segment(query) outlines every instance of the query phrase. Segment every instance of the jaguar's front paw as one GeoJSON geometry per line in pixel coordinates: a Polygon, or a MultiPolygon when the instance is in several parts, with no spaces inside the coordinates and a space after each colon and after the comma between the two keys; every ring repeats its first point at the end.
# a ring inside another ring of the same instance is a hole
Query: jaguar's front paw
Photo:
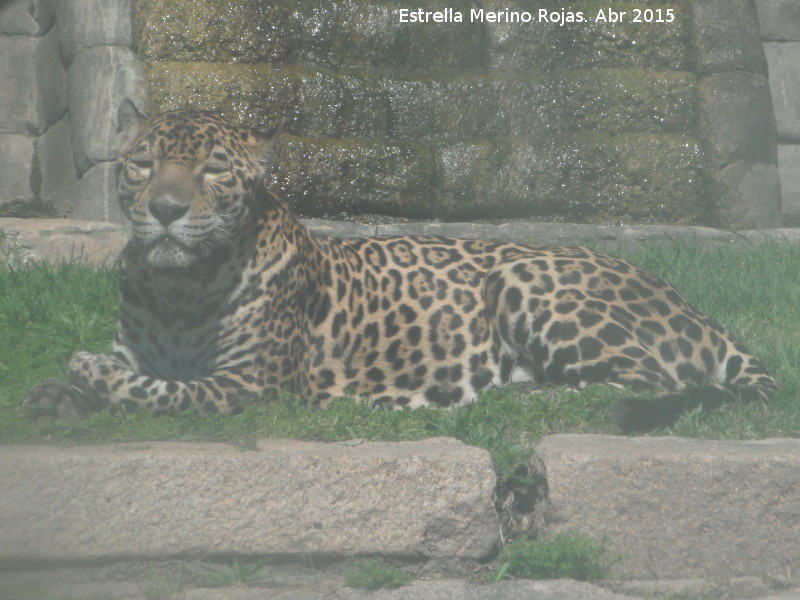
{"type": "Polygon", "coordinates": [[[57,379],[46,379],[37,383],[31,388],[23,399],[17,411],[30,420],[34,420],[39,423],[49,423],[56,419],[75,421],[84,420],[90,412],[88,403],[82,391],[75,386],[65,381],[57,379]]]}

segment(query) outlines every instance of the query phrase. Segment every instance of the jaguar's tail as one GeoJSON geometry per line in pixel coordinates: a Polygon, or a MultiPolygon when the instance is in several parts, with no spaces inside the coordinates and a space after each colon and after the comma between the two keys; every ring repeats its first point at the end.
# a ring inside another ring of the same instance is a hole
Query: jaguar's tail
{"type": "Polygon", "coordinates": [[[688,412],[700,407],[704,410],[713,410],[725,404],[757,402],[767,402],[773,398],[776,390],[762,387],[734,384],[709,384],[692,387],[688,387],[678,392],[668,393],[655,398],[626,398],[619,401],[613,411],[613,420],[620,430],[627,433],[644,432],[663,427],[668,427],[674,424],[684,412],[688,412]]]}
{"type": "Polygon", "coordinates": [[[769,402],[775,395],[779,388],[775,380],[762,363],[747,353],[742,346],[733,342],[726,357],[712,369],[712,374],[716,375],[718,383],[689,386],[674,392],[667,393],[655,398],[627,398],[619,401],[613,412],[613,420],[623,432],[642,432],[673,425],[683,413],[700,407],[704,410],[713,410],[725,404],[761,402],[769,402]]]}

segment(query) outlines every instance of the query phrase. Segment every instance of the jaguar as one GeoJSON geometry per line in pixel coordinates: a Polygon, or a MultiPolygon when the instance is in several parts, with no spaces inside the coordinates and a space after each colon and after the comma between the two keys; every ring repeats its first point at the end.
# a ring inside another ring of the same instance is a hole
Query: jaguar
{"type": "Polygon", "coordinates": [[[245,405],[285,389],[319,408],[346,394],[366,398],[377,407],[400,409],[424,406],[453,407],[474,401],[481,390],[511,384],[580,388],[599,381],[629,389],[612,414],[622,431],[645,431],[673,424],[683,412],[694,407],[713,408],[728,402],[770,401],[779,387],[764,366],[718,324],[689,305],[669,283],[627,262],[585,247],[546,247],[494,241],[417,236],[338,238],[319,235],[304,227],[264,182],[279,138],[277,131],[250,131],[210,111],[178,110],[147,118],[127,99],[120,106],[116,120],[124,148],[117,161],[117,192],[122,210],[132,224],[132,237],[120,257],[120,307],[112,351],[108,354],[76,353],[68,365],[69,381],[46,380],[32,387],[20,406],[27,416],[82,416],[107,407],[167,414],[187,412],[241,414],[245,405]]]}

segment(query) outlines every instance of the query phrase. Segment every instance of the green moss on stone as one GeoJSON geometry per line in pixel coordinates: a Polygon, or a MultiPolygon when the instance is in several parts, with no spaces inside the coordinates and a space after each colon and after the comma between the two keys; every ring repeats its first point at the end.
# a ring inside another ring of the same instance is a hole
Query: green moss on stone
{"type": "MultiPolygon", "coordinates": [[[[721,192],[709,176],[708,160],[696,138],[699,105],[683,3],[654,0],[581,1],[572,8],[593,16],[600,9],[670,8],[678,15],[674,23],[585,23],[577,25],[401,24],[396,11],[409,4],[396,0],[292,1],[140,0],[135,4],[139,47],[145,61],[153,111],[184,107],[213,108],[248,126],[266,127],[285,120],[285,132],[271,182],[301,213],[310,216],[376,213],[415,218],[434,217],[452,219],[520,217],[603,223],[661,222],[719,224],[721,192]]],[[[556,0],[483,3],[485,9],[570,9],[556,0]]],[[[423,0],[415,5],[424,9],[454,8],[468,14],[472,1],[423,0]]]]}
{"type": "Polygon", "coordinates": [[[650,134],[611,135],[596,133],[578,133],[547,137],[535,143],[523,140],[493,144],[460,144],[442,147],[437,156],[437,172],[441,174],[438,210],[441,215],[479,218],[500,215],[504,217],[532,217],[583,223],[698,223],[713,225],[719,223],[719,209],[712,201],[705,170],[705,157],[698,141],[692,138],[650,134]]]}
{"type": "MultiPolygon", "coordinates": [[[[541,214],[557,215],[567,221],[618,224],[644,223],[717,224],[719,215],[710,195],[706,171],[706,159],[700,142],[693,138],[651,134],[613,135],[584,133],[576,135],[557,136],[547,141],[543,148],[538,166],[537,194],[543,202],[538,208],[541,214]]],[[[520,149],[521,163],[526,163],[529,150],[524,147],[520,149]]]]}
{"type": "Polygon", "coordinates": [[[682,135],[696,132],[698,103],[695,74],[683,72],[654,72],[630,67],[630,69],[595,69],[587,71],[565,72],[559,77],[558,90],[559,130],[565,131],[582,129],[611,132],[649,132],[682,135]]]}
{"type": "Polygon", "coordinates": [[[167,60],[194,61],[282,62],[293,59],[297,53],[297,24],[291,2],[247,0],[137,0],[134,18],[137,46],[143,59],[147,61],[167,60]]]}
{"type": "MultiPolygon", "coordinates": [[[[364,68],[408,70],[430,68],[432,55],[436,57],[436,67],[443,69],[474,69],[482,66],[481,31],[479,25],[466,23],[455,27],[425,26],[399,22],[398,9],[409,7],[406,2],[372,2],[349,0],[334,3],[322,0],[264,2],[260,0],[164,0],[139,0],[135,13],[138,47],[145,60],[215,61],[296,63],[333,68],[345,66],[364,68]]],[[[415,4],[420,8],[467,10],[469,0],[426,1],[415,4]]]]}
{"type": "Polygon", "coordinates": [[[621,23],[588,22],[562,25],[537,23],[532,25],[499,23],[486,25],[488,63],[491,69],[518,72],[548,73],[568,69],[637,67],[657,71],[676,70],[681,71],[692,70],[692,53],[684,6],[676,3],[651,2],[597,1],[582,2],[567,5],[559,1],[524,1],[510,2],[495,0],[485,6],[496,10],[520,8],[535,13],[541,8],[558,13],[564,8],[583,12],[587,18],[594,19],[600,9],[625,11],[632,16],[633,10],[649,8],[672,9],[677,18],[671,23],[633,23],[629,18],[621,23]]]}
{"type": "Polygon", "coordinates": [[[289,66],[279,68],[265,64],[247,64],[159,62],[150,65],[147,71],[151,105],[155,112],[184,107],[218,110],[230,118],[252,127],[265,127],[286,120],[285,131],[310,135],[340,137],[354,136],[384,137],[387,127],[386,103],[382,83],[372,74],[337,74],[328,70],[289,66]]]}
{"type": "Polygon", "coordinates": [[[649,72],[636,69],[616,69],[561,72],[558,79],[456,75],[445,77],[381,77],[370,71],[337,71],[304,67],[192,62],[160,62],[149,66],[150,100],[156,111],[181,107],[214,108],[252,126],[263,126],[288,118],[287,131],[304,135],[342,137],[386,137],[408,140],[466,140],[478,138],[533,137],[549,133],[580,130],[685,134],[695,131],[697,103],[694,75],[680,72],[649,72]]]}
{"type": "Polygon", "coordinates": [[[310,217],[337,216],[370,212],[398,216],[416,215],[422,218],[434,217],[436,212],[433,202],[434,161],[431,150],[423,144],[400,143],[362,138],[335,139],[329,138],[303,138],[287,135],[282,136],[271,177],[271,188],[276,190],[292,204],[299,214],[310,217]]]}

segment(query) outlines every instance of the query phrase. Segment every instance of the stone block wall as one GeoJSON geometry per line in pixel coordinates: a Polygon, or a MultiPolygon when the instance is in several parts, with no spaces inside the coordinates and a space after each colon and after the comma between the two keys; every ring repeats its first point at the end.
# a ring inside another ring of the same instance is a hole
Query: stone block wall
{"type": "Polygon", "coordinates": [[[0,215],[60,216],[107,221],[122,221],[113,192],[114,160],[116,152],[115,112],[120,100],[127,96],[144,103],[144,92],[140,65],[132,49],[131,0],[8,0],[0,5],[0,77],[5,83],[0,90],[0,215]]]}
{"type": "Polygon", "coordinates": [[[782,188],[784,225],[800,226],[800,2],[796,0],[756,0],[761,30],[770,76],[770,87],[777,126],[778,144],[778,160],[782,188]]]}
{"type": "Polygon", "coordinates": [[[304,215],[335,217],[376,213],[403,217],[454,220],[516,217],[575,222],[628,223],[696,223],[712,225],[775,224],[779,200],[774,194],[760,194],[759,202],[769,207],[764,214],[752,214],[740,207],[738,182],[717,181],[718,161],[701,135],[702,101],[695,64],[692,3],[650,2],[662,12],[674,12],[671,22],[633,23],[633,9],[644,5],[621,0],[580,4],[581,11],[593,21],[599,9],[630,15],[619,23],[584,22],[571,25],[469,22],[470,9],[532,11],[561,9],[552,2],[519,0],[508,2],[426,1],[426,10],[452,9],[466,17],[463,23],[402,23],[398,11],[408,3],[349,0],[342,2],[237,2],[235,6],[216,0],[177,0],[166,5],[154,0],[139,0],[135,15],[139,52],[147,67],[148,94],[154,111],[179,107],[214,108],[250,125],[261,126],[288,119],[270,183],[304,215]]]}
{"type": "Polygon", "coordinates": [[[470,219],[516,217],[596,223],[690,223],[732,227],[777,225],[781,219],[775,128],[763,49],[753,0],[615,1],[575,5],[589,22],[567,24],[470,22],[470,10],[561,11],[560,5],[543,0],[425,2],[425,10],[450,10],[465,17],[463,23],[403,23],[398,13],[408,3],[349,0],[337,3],[287,1],[274,3],[177,0],[166,5],[154,0],[139,0],[135,16],[140,56],[146,62],[149,96],[156,110],[187,106],[217,109],[256,127],[287,119],[286,132],[270,182],[305,216],[337,216],[376,213],[415,218],[470,219]],[[635,23],[632,16],[645,8],[665,20],[635,23]],[[615,22],[600,22],[598,11],[628,16],[615,22]]]}
{"type": "MultiPolygon", "coordinates": [[[[628,19],[617,23],[542,24],[470,23],[402,23],[397,12],[408,4],[398,1],[244,0],[8,0],[0,5],[0,76],[14,83],[0,92],[0,215],[46,214],[103,220],[121,220],[113,195],[114,113],[125,95],[149,112],[186,106],[217,109],[252,127],[287,121],[270,183],[305,216],[360,217],[370,214],[451,220],[524,218],[595,223],[695,223],[734,228],[780,224],[779,160],[788,212],[800,208],[800,177],[791,180],[797,153],[791,89],[780,106],[780,91],[797,78],[790,60],[798,9],[795,0],[620,0],[581,3],[575,8],[593,17],[599,9],[628,12],[628,19]],[[644,8],[675,13],[673,22],[632,24],[630,14],[644,8]],[[782,144],[778,152],[770,86],[782,144]],[[767,84],[767,58],[772,76],[767,84]]],[[[547,0],[425,1],[424,10],[448,8],[469,15],[470,10],[561,10],[561,5],[547,0]]]]}

